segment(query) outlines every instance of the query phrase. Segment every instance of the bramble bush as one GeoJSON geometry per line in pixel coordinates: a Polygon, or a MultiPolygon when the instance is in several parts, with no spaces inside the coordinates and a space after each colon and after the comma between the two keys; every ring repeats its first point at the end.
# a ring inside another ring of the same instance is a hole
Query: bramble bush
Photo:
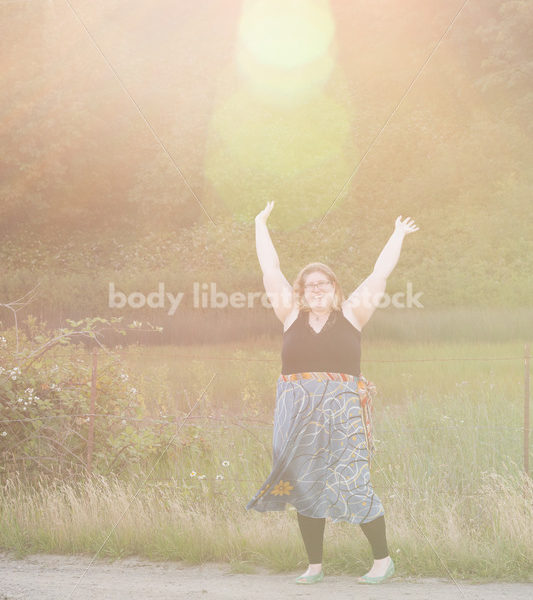
{"type": "MultiPolygon", "coordinates": [[[[121,345],[110,351],[99,343],[98,337],[104,327],[125,335],[125,329],[119,324],[123,317],[103,318],[86,318],[80,321],[66,320],[69,326],[52,331],[30,314],[24,322],[25,331],[15,326],[6,330],[0,321],[0,459],[0,473],[16,472],[30,474],[36,470],[42,475],[66,477],[87,474],[87,458],[90,422],[92,364],[87,359],[86,345],[79,341],[89,340],[94,347],[100,345],[96,375],[96,396],[92,461],[92,472],[101,474],[118,473],[160,453],[160,448],[167,445],[170,431],[151,420],[145,397],[137,391],[135,377],[124,369],[118,351],[121,345]]],[[[138,328],[143,324],[133,321],[127,328],[138,328]]]]}

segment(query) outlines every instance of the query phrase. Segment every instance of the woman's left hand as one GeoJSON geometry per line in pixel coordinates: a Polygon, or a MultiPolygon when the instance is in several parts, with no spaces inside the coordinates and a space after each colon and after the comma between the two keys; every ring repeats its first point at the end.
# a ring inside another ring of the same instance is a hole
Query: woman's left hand
{"type": "Polygon", "coordinates": [[[406,217],[402,222],[401,215],[396,219],[395,226],[395,231],[399,231],[405,235],[419,230],[415,223],[413,219],[406,217]]]}

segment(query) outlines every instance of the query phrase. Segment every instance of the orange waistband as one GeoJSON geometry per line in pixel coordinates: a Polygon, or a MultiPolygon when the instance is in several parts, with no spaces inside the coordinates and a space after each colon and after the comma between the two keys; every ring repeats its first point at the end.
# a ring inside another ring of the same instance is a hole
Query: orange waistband
{"type": "Polygon", "coordinates": [[[328,380],[347,381],[351,381],[361,378],[351,374],[332,372],[301,372],[303,373],[280,374],[279,378],[285,381],[295,381],[301,379],[315,379],[321,381],[328,380]]]}

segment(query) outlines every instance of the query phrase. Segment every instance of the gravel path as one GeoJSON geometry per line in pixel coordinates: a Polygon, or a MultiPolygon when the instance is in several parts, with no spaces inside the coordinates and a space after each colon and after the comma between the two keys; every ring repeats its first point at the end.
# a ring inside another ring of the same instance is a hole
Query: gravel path
{"type": "Polygon", "coordinates": [[[358,584],[353,576],[327,576],[322,583],[310,586],[298,585],[292,582],[300,572],[285,574],[271,574],[265,569],[257,568],[256,574],[231,574],[227,564],[210,563],[200,566],[186,566],[180,562],[158,563],[136,558],[130,558],[111,562],[97,559],[84,574],[91,561],[89,557],[49,555],[33,555],[19,560],[0,552],[0,600],[171,600],[175,599],[264,600],[295,598],[349,600],[385,600],[398,599],[421,600],[503,600],[531,600],[533,596],[533,583],[505,583],[471,584],[459,581],[459,589],[453,582],[437,579],[418,580],[395,577],[384,585],[366,586],[358,584]]]}

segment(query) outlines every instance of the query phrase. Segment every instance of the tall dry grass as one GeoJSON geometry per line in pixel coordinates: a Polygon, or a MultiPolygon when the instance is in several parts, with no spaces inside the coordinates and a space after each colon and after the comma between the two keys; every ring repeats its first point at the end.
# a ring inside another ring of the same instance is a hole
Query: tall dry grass
{"type": "MultiPolygon", "coordinates": [[[[262,343],[261,348],[198,347],[187,361],[180,351],[139,349],[124,358],[131,373],[138,372],[145,395],[157,380],[158,398],[165,394],[176,401],[174,408],[179,411],[193,404],[197,390],[217,372],[216,394],[208,395],[192,414],[202,418],[185,423],[149,478],[151,463],[109,478],[95,476],[79,482],[35,480],[14,476],[5,481],[0,492],[0,547],[22,555],[32,552],[75,553],[113,557],[136,554],[159,560],[228,561],[236,571],[251,571],[255,565],[266,565],[277,571],[297,569],[307,563],[293,508],[281,513],[246,512],[245,507],[270,472],[274,383],[279,371],[278,349],[262,343]]],[[[381,342],[365,347],[362,370],[377,385],[376,420],[377,453],[372,468],[373,486],[385,505],[389,548],[402,575],[533,581],[533,485],[522,469],[523,360],[521,344],[392,344],[381,342]],[[432,362],[428,358],[455,359],[432,362]]],[[[360,530],[349,523],[326,524],[324,561],[327,572],[358,574],[371,562],[370,548],[360,530]]]]}

